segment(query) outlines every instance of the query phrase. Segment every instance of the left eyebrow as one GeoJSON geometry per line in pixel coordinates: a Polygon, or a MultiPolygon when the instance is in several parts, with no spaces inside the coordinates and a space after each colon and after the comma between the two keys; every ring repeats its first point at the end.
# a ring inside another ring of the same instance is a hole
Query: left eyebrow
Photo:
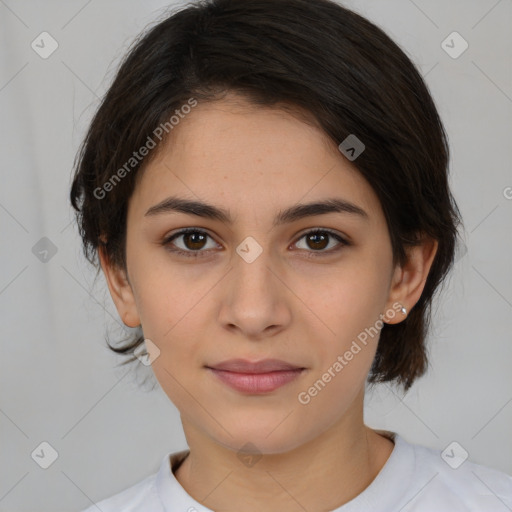
{"type": "MultiPolygon", "coordinates": [[[[332,213],[343,213],[357,216],[364,220],[369,221],[369,214],[359,206],[340,198],[329,198],[325,200],[295,205],[288,208],[283,211],[279,211],[274,220],[273,225],[275,227],[284,224],[295,222],[307,217],[327,214],[332,213]]],[[[220,221],[227,224],[233,224],[233,220],[229,211],[223,208],[199,201],[191,200],[172,196],[151,207],[147,210],[144,216],[152,216],[165,213],[177,212],[220,221]]]]}

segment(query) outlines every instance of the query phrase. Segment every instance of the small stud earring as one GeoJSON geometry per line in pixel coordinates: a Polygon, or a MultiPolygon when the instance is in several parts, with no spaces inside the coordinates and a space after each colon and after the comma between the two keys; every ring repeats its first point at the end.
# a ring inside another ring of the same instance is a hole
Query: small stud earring
{"type": "Polygon", "coordinates": [[[406,308],[402,306],[401,311],[405,316],[407,314],[407,310],[406,308]]]}

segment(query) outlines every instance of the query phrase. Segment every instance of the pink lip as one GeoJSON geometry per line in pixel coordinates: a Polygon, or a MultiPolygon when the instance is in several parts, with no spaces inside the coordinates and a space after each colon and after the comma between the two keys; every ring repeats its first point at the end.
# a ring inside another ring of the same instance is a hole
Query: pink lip
{"type": "Polygon", "coordinates": [[[272,359],[268,359],[257,362],[252,362],[240,359],[233,359],[207,368],[218,378],[224,383],[236,390],[241,392],[261,394],[273,391],[297,378],[305,369],[280,360],[272,359]]]}

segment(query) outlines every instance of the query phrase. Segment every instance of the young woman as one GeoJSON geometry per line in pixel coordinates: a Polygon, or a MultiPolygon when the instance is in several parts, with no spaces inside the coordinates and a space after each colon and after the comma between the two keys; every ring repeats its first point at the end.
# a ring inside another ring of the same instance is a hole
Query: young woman
{"type": "Polygon", "coordinates": [[[143,346],[158,382],[180,412],[189,450],[165,455],[158,472],[126,490],[91,506],[87,511],[242,511],[246,512],[331,511],[494,511],[512,509],[512,477],[461,458],[456,448],[446,455],[408,442],[397,433],[370,429],[362,419],[366,384],[392,381],[408,389],[427,368],[425,343],[433,298],[453,264],[460,215],[448,185],[448,149],[444,130],[431,97],[417,69],[395,43],[371,22],[329,0],[209,0],[188,5],[157,24],[133,45],[92,122],[78,157],[71,193],[87,258],[103,270],[115,305],[125,325],[139,329],[137,336],[122,347],[110,347],[134,360],[143,346]]]}

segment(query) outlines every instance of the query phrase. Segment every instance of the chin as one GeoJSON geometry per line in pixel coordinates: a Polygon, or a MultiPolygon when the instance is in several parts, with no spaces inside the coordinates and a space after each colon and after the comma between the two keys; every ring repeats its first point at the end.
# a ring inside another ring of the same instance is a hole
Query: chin
{"type": "Polygon", "coordinates": [[[275,437],[271,439],[263,434],[256,435],[252,435],[248,432],[247,434],[235,435],[231,438],[217,439],[217,442],[226,448],[238,453],[242,452],[254,455],[275,455],[288,452],[296,448],[302,444],[301,440],[295,440],[288,438],[275,437]]]}
{"type": "Polygon", "coordinates": [[[218,443],[233,451],[238,452],[244,447],[244,451],[260,454],[279,454],[288,452],[307,442],[309,438],[315,438],[315,433],[311,432],[309,437],[304,424],[300,425],[296,424],[297,419],[292,420],[292,415],[283,421],[286,415],[280,414],[257,419],[254,413],[251,418],[237,418],[236,422],[229,422],[225,420],[220,422],[231,435],[221,428],[216,428],[214,433],[209,433],[218,443]]]}

